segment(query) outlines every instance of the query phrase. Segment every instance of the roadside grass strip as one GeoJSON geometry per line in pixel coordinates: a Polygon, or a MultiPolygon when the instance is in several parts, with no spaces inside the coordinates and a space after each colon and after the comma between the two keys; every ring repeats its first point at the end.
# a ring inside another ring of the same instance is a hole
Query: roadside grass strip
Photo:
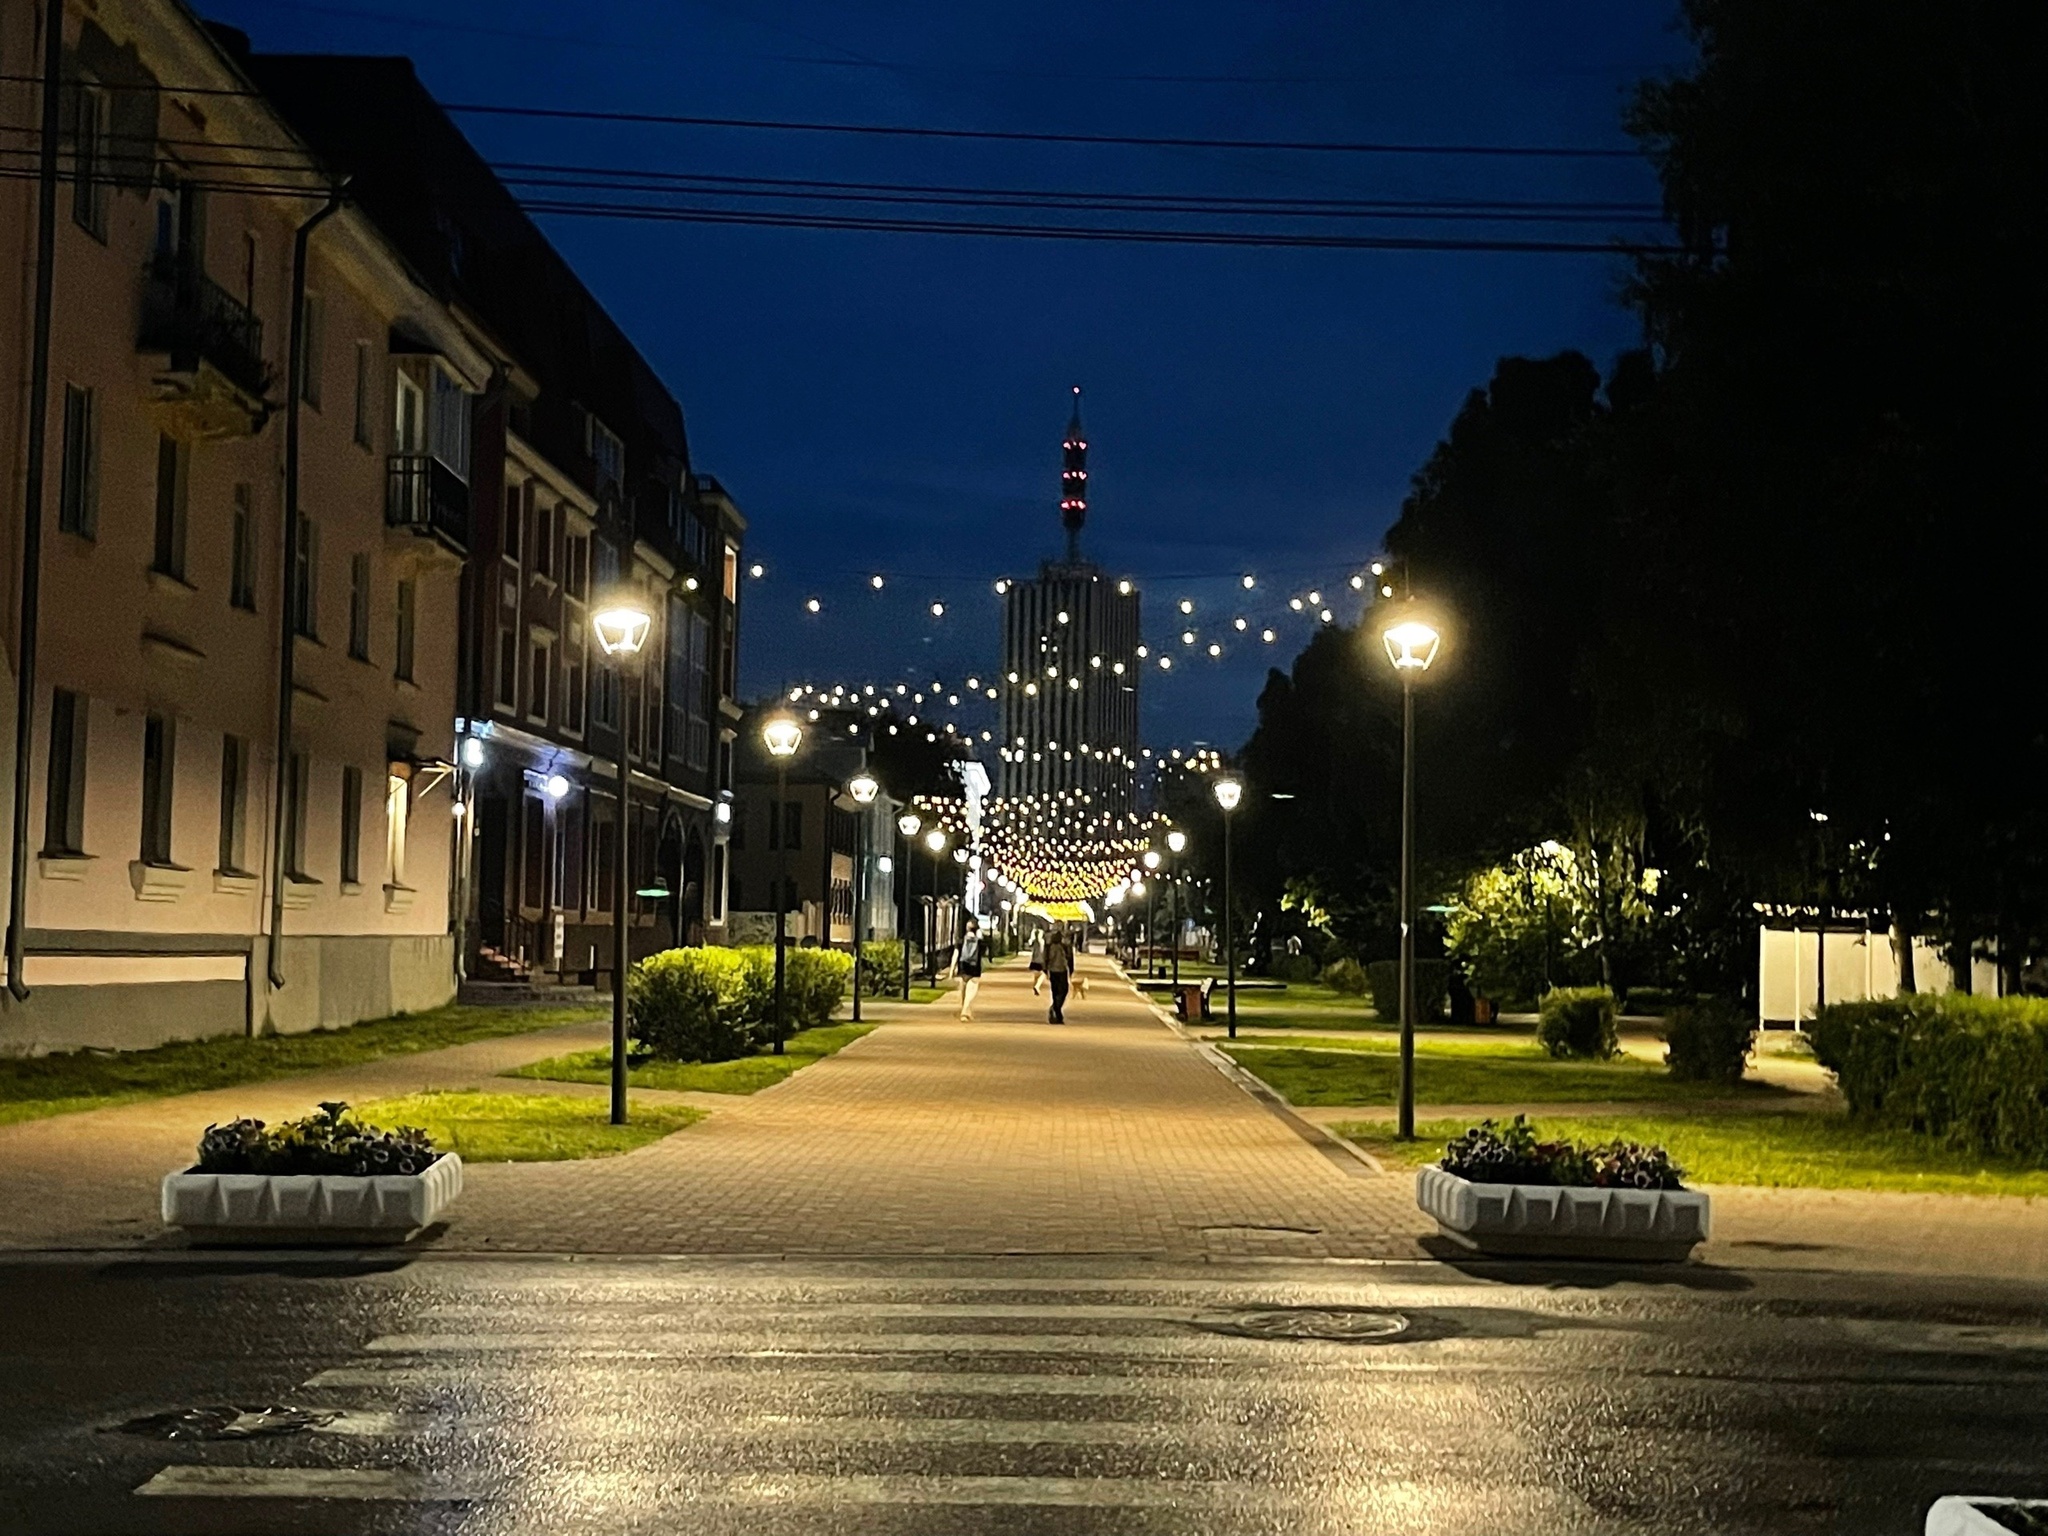
{"type": "MultiPolygon", "coordinates": [[[[1660,1065],[1626,1057],[1607,1062],[1552,1060],[1530,1043],[1447,1041],[1417,1041],[1415,1090],[1418,1103],[1519,1105],[1545,1103],[1700,1101],[1754,1096],[1760,1104],[1790,1096],[1787,1090],[1752,1081],[1732,1086],[1676,1081],[1660,1065]]],[[[1256,1045],[1238,1044],[1222,1047],[1234,1061],[1300,1107],[1392,1104],[1398,1085],[1398,1053],[1391,1041],[1291,1042],[1281,1039],[1256,1045]]]]}
{"type": "Polygon", "coordinates": [[[614,1156],[637,1149],[704,1119],[705,1111],[682,1105],[636,1103],[627,1125],[609,1124],[609,1103],[605,1097],[557,1094],[529,1095],[432,1090],[415,1094],[372,1101],[354,1108],[363,1121],[380,1126],[410,1125],[426,1129],[438,1149],[459,1153],[466,1163],[559,1161],[614,1156]]]}
{"type": "Polygon", "coordinates": [[[596,1008],[481,1007],[453,1005],[436,1010],[366,1022],[339,1029],[251,1038],[241,1035],[177,1042],[137,1051],[88,1050],[0,1059],[0,1125],[355,1065],[385,1057],[412,1054],[599,1018],[596,1008]]]}
{"type": "MultiPolygon", "coordinates": [[[[1573,1117],[1530,1116],[1541,1137],[1598,1143],[1619,1138],[1665,1146],[1682,1167],[1687,1183],[1906,1192],[1953,1195],[2048,1197],[2048,1169],[1985,1158],[1937,1145],[1911,1132],[1860,1125],[1842,1114],[1743,1112],[1722,1114],[1573,1117]]],[[[1390,1166],[1417,1167],[1437,1160],[1446,1142],[1469,1127],[1467,1120],[1435,1120],[1418,1123],[1414,1142],[1399,1141],[1384,1122],[1346,1122],[1329,1127],[1390,1166]]]]}
{"type": "MultiPolygon", "coordinates": [[[[796,1071],[830,1055],[872,1031],[872,1024],[835,1024],[793,1034],[786,1041],[783,1056],[764,1053],[719,1063],[646,1062],[629,1070],[629,1085],[652,1089],[747,1095],[780,1082],[796,1071]]],[[[604,1084],[610,1081],[610,1048],[603,1047],[538,1061],[509,1071],[502,1076],[568,1082],[604,1084]]]]}

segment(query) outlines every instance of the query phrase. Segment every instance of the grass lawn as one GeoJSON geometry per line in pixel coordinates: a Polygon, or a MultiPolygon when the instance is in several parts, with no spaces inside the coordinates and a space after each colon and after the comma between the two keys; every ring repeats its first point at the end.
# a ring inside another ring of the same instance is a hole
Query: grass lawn
{"type": "Polygon", "coordinates": [[[466,1162],[524,1162],[568,1160],[618,1155],[660,1139],[703,1118],[706,1112],[685,1106],[634,1104],[628,1125],[610,1125],[608,1100],[600,1096],[528,1095],[454,1091],[428,1092],[355,1105],[355,1112],[363,1121],[384,1126],[409,1125],[426,1129],[439,1149],[459,1153],[466,1162]]]}
{"type": "MultiPolygon", "coordinates": [[[[1568,1118],[1532,1117],[1543,1136],[1599,1141],[1620,1137],[1667,1146],[1692,1183],[2048,1197],[2048,1170],[1992,1161],[1942,1147],[1909,1132],[1863,1127],[1838,1114],[1745,1112],[1726,1114],[1568,1118]]],[[[1435,1160],[1447,1140],[1468,1128],[1469,1121],[1436,1120],[1417,1124],[1417,1141],[1397,1142],[1385,1123],[1346,1123],[1332,1128],[1391,1165],[1415,1166],[1435,1160]]]]}
{"type": "Polygon", "coordinates": [[[341,1029],[252,1038],[239,1035],[173,1043],[134,1052],[79,1051],[0,1060],[0,1124],[348,1066],[383,1057],[421,1052],[600,1017],[592,1007],[557,1009],[450,1005],[430,1012],[371,1021],[341,1029]]]}
{"type": "MultiPolygon", "coordinates": [[[[1551,1060],[1532,1044],[1518,1041],[1425,1040],[1416,1044],[1416,1096],[1418,1103],[1506,1105],[1571,1102],[1642,1102],[1714,1099],[1753,1095],[1762,1103],[1787,1092],[1758,1082],[1734,1088],[1674,1081],[1661,1065],[1628,1058],[1605,1062],[1551,1060]]],[[[1273,1046],[1224,1046],[1231,1058],[1298,1106],[1391,1105],[1397,1092],[1398,1056],[1392,1044],[1374,1039],[1273,1046]]]]}
{"type": "MultiPolygon", "coordinates": [[[[775,1084],[801,1068],[830,1055],[873,1030],[874,1024],[838,1024],[800,1032],[786,1039],[784,1055],[762,1054],[719,1063],[648,1062],[629,1071],[629,1085],[644,1088],[746,1095],[775,1084]]],[[[547,1059],[509,1071],[503,1076],[603,1084],[610,1082],[610,1049],[606,1047],[547,1059]]]]}

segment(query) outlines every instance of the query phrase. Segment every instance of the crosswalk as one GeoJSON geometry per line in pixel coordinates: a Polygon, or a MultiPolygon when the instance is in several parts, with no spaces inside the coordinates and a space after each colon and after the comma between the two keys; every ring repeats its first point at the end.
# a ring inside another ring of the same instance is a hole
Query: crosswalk
{"type": "Polygon", "coordinates": [[[700,1284],[652,1274],[637,1283],[593,1285],[576,1277],[420,1299],[347,1359],[306,1376],[291,1399],[326,1421],[293,1437],[177,1447],[134,1493],[204,1514],[199,1529],[256,1530],[279,1509],[362,1510],[365,1530],[407,1530],[400,1510],[465,1532],[827,1532],[1003,1530],[1253,1532],[1502,1531],[1544,1514],[1557,1529],[1583,1523],[1584,1504],[1518,1448],[1466,1382],[1442,1381],[1418,1396],[1414,1381],[1456,1366],[1442,1337],[1337,1343],[1315,1333],[1355,1334],[1363,1308],[1398,1335],[1405,1314],[1381,1304],[1385,1287],[1134,1280],[774,1277],[700,1284]],[[1241,1317],[1268,1318],[1282,1308],[1306,1337],[1261,1338],[1231,1331],[1241,1317]],[[1458,1474],[1459,1447],[1483,1450],[1485,1476],[1458,1474]]]}

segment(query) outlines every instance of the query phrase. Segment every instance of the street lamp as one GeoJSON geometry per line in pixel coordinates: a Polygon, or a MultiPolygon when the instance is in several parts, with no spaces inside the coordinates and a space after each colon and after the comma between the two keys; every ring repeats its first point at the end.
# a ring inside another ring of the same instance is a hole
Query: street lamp
{"type": "Polygon", "coordinates": [[[871,774],[862,771],[847,783],[847,792],[858,806],[858,860],[855,883],[856,906],[853,938],[854,960],[853,977],[852,1020],[861,1021],[861,985],[863,926],[867,914],[869,821],[868,811],[878,797],[880,785],[871,774]]]}
{"type": "Polygon", "coordinates": [[[1232,894],[1231,833],[1233,814],[1241,799],[1243,783],[1234,777],[1222,777],[1213,784],[1213,792],[1223,814],[1224,844],[1223,937],[1226,961],[1228,1037],[1236,1038],[1237,1019],[1235,1000],[1235,965],[1232,894]]]}
{"type": "Polygon", "coordinates": [[[1442,642],[1438,629],[1411,613],[1384,629],[1381,638],[1388,657],[1401,679],[1403,691],[1402,817],[1401,821],[1399,1014],[1400,1019],[1399,1089],[1397,1136],[1404,1140],[1414,1140],[1414,1065],[1415,981],[1413,895],[1415,805],[1414,800],[1414,682],[1433,663],[1442,642]]]}
{"type": "Polygon", "coordinates": [[[775,1016],[773,1055],[783,1055],[786,1032],[786,973],[787,843],[786,793],[788,761],[801,746],[802,728],[792,716],[779,714],[770,717],[762,727],[763,742],[775,761],[777,772],[777,796],[771,829],[776,850],[775,1016]]]}
{"type": "Polygon", "coordinates": [[[1166,839],[1169,851],[1176,857],[1171,876],[1172,884],[1170,900],[1172,938],[1171,979],[1177,995],[1179,986],[1180,910],[1178,856],[1185,850],[1187,843],[1186,834],[1177,828],[1169,832],[1166,839]]]}
{"type": "MultiPolygon", "coordinates": [[[[1147,962],[1147,978],[1157,975],[1157,942],[1156,927],[1157,881],[1148,882],[1148,907],[1146,923],[1146,935],[1148,951],[1147,962]]],[[[1163,859],[1156,849],[1147,849],[1141,858],[1147,872],[1156,874],[1163,859]]]]}
{"type": "Polygon", "coordinates": [[[620,702],[615,751],[618,786],[618,816],[613,898],[613,1009],[610,1084],[610,1123],[627,1123],[627,1003],[626,980],[629,958],[628,900],[631,887],[628,868],[630,853],[630,780],[624,712],[624,677],[626,661],[640,652],[651,630],[651,615],[629,601],[617,601],[594,613],[591,620],[598,645],[612,663],[614,687],[620,702]]]}
{"type": "Polygon", "coordinates": [[[907,1003],[911,998],[911,964],[909,944],[909,923],[913,899],[913,885],[915,862],[912,856],[911,840],[915,838],[922,826],[921,818],[912,812],[906,812],[898,818],[897,827],[905,842],[905,851],[899,939],[902,952],[902,998],[907,1003]]]}
{"type": "Polygon", "coordinates": [[[935,985],[936,979],[935,955],[937,934],[936,910],[939,891],[940,858],[947,846],[947,837],[943,830],[935,827],[926,832],[924,840],[933,860],[931,893],[928,899],[928,914],[924,927],[924,939],[927,985],[935,985]]]}

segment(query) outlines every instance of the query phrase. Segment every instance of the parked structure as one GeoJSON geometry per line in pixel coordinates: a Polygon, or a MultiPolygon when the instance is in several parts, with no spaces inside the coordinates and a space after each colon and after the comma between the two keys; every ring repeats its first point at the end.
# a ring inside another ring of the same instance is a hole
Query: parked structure
{"type": "MultiPolygon", "coordinates": [[[[63,12],[62,116],[40,498],[27,497],[28,382],[35,376],[36,182],[0,185],[0,454],[10,526],[10,671],[21,662],[23,512],[42,521],[29,773],[11,786],[27,802],[29,842],[15,862],[23,971],[0,1013],[6,1048],[150,1044],[168,1038],[331,1024],[444,1002],[455,990],[447,900],[456,659],[452,643],[469,522],[470,404],[493,371],[489,343],[430,292],[360,210],[336,205],[306,145],[259,95],[233,57],[184,7],[161,0],[103,0],[63,12]],[[307,234],[293,369],[294,235],[307,234]],[[435,516],[418,516],[411,486],[435,486],[435,516]],[[295,469],[299,515],[286,527],[295,469]],[[297,415],[297,465],[286,452],[297,415]]],[[[0,58],[41,60],[43,8],[0,8],[0,58]]],[[[0,118],[38,123],[43,95],[18,64],[0,88],[0,118]]]]}

